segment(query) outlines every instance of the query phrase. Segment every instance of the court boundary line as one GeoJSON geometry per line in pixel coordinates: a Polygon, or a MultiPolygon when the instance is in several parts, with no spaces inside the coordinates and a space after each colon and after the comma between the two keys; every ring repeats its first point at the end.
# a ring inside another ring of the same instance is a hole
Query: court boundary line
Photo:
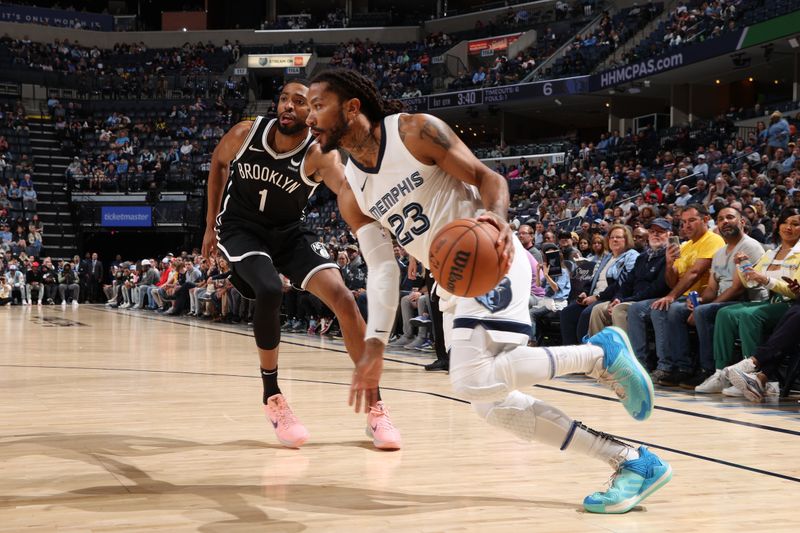
{"type": "MultiPolygon", "coordinates": [[[[11,364],[0,364],[0,367],[9,368],[34,368],[68,370],[90,370],[162,374],[195,375],[213,377],[231,377],[257,380],[259,376],[210,372],[121,368],[68,366],[64,365],[33,365],[11,364]]],[[[645,445],[654,449],[658,449],[684,456],[776,478],[800,483],[800,479],[792,476],[711,457],[687,451],[651,443],[619,435],[611,435],[616,438],[645,445]]],[[[427,395],[468,405],[468,401],[443,394],[421,390],[406,389],[394,387],[382,387],[383,390],[427,395]]],[[[300,378],[282,378],[288,381],[332,385],[350,387],[349,383],[321,380],[316,380],[300,378]]]]}

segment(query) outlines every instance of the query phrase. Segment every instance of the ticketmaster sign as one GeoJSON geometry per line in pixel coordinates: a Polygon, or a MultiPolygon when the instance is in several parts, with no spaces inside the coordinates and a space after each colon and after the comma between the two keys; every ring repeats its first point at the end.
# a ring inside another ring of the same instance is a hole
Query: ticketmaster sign
{"type": "Polygon", "coordinates": [[[152,208],[148,206],[102,206],[101,211],[101,227],[152,227],[152,208]]]}

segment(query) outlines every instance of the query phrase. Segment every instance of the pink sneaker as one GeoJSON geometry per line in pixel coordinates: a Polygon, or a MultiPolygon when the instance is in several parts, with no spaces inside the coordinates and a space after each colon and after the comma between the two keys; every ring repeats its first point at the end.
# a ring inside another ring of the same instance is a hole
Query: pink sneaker
{"type": "Polygon", "coordinates": [[[367,435],[372,438],[375,447],[385,450],[396,450],[401,448],[401,437],[399,431],[393,425],[389,417],[388,410],[383,402],[379,401],[370,410],[367,421],[368,423],[366,431],[367,435]]]}
{"type": "Polygon", "coordinates": [[[264,407],[267,416],[274,428],[277,437],[281,444],[287,447],[293,448],[297,448],[307,441],[310,435],[306,429],[293,413],[286,400],[282,394],[277,394],[268,398],[268,402],[264,407]]]}

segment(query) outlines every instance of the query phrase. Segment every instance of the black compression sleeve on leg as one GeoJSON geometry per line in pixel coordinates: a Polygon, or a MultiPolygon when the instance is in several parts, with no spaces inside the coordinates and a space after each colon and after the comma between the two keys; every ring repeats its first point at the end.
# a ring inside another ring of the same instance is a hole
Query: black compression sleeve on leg
{"type": "Polygon", "coordinates": [[[239,278],[252,287],[255,297],[253,317],[253,327],[256,343],[259,349],[268,350],[276,348],[280,341],[280,310],[282,299],[282,284],[279,276],[270,259],[262,255],[254,255],[233,263],[232,267],[239,278]]]}

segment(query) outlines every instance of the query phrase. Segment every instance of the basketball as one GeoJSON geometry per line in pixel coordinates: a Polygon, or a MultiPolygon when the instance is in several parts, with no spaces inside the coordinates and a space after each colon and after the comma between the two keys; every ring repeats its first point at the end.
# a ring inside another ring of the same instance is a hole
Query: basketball
{"type": "Polygon", "coordinates": [[[436,281],[451,294],[463,297],[474,297],[484,295],[497,285],[505,274],[501,269],[502,256],[495,244],[499,235],[498,229],[490,223],[478,221],[472,218],[456,219],[443,227],[435,237],[429,253],[429,261],[431,273],[436,281]]]}

